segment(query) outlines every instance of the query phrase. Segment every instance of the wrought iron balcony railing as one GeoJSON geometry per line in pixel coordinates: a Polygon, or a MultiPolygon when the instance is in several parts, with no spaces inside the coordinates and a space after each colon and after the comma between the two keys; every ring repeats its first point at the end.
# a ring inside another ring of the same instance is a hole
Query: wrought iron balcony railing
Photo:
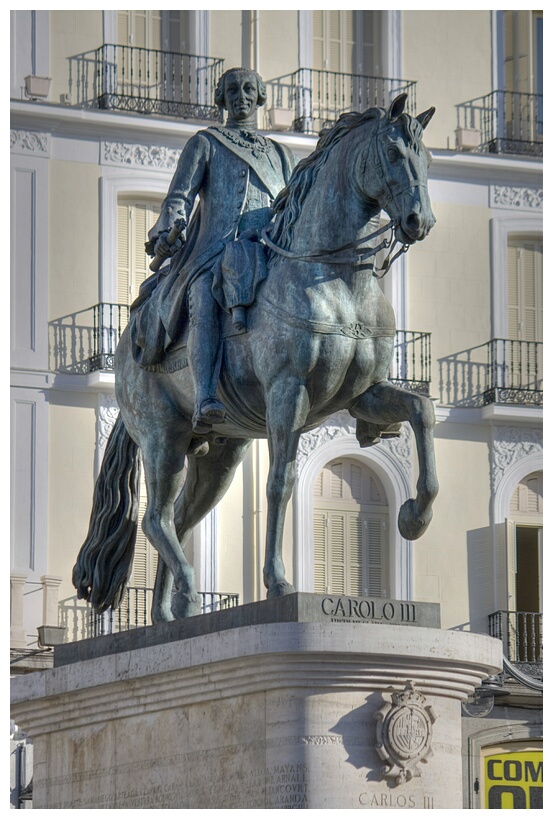
{"type": "Polygon", "coordinates": [[[506,91],[494,91],[489,94],[457,105],[458,128],[468,131],[468,138],[475,151],[497,154],[510,153],[537,156],[543,156],[543,98],[541,94],[535,94],[506,91]]]}
{"type": "Polygon", "coordinates": [[[362,111],[373,106],[387,107],[394,97],[403,92],[408,94],[407,110],[413,114],[416,107],[416,82],[406,80],[336,72],[307,68],[301,68],[292,73],[267,81],[268,99],[266,109],[266,125],[267,129],[290,130],[305,133],[318,133],[322,128],[332,125],[343,112],[362,111]]]}
{"type": "Polygon", "coordinates": [[[394,347],[394,355],[388,378],[393,382],[404,389],[424,395],[429,395],[431,377],[431,334],[413,331],[397,330],[394,347]]]}
{"type": "Polygon", "coordinates": [[[496,403],[539,407],[543,406],[543,343],[505,339],[493,339],[485,344],[477,346],[440,360],[440,402],[446,404],[460,406],[478,407],[496,403]]]}
{"type": "Polygon", "coordinates": [[[99,48],[70,58],[69,96],[73,104],[135,113],[219,121],[222,113],[214,102],[214,89],[223,72],[224,59],[121,45],[105,44],[99,48]]]}
{"type": "MultiPolygon", "coordinates": [[[[149,588],[128,586],[120,607],[115,610],[110,609],[101,615],[96,614],[89,604],[84,604],[75,597],[59,602],[59,622],[66,630],[66,641],[69,642],[126,631],[145,626],[151,625],[151,611],[153,596],[153,589],[149,588]]],[[[239,605],[239,595],[233,593],[199,592],[202,601],[200,613],[207,613],[234,607],[239,605]]]]}
{"type": "MultiPolygon", "coordinates": [[[[129,319],[129,306],[121,304],[101,303],[84,310],[65,316],[50,323],[50,344],[53,371],[75,374],[85,374],[99,370],[113,371],[115,350],[129,319]]],[[[390,370],[389,378],[403,388],[428,395],[429,390],[431,362],[430,333],[398,330],[396,336],[393,361],[390,370]]]]}
{"type": "Polygon", "coordinates": [[[129,307],[123,304],[99,303],[87,309],[65,316],[50,323],[50,342],[51,364],[54,371],[75,374],[84,374],[98,370],[113,370],[115,350],[129,319],[129,307]]]}
{"type": "Polygon", "coordinates": [[[513,611],[497,611],[489,615],[489,632],[490,636],[500,639],[503,643],[505,657],[518,668],[531,676],[538,678],[543,678],[543,652],[542,613],[513,611]]]}

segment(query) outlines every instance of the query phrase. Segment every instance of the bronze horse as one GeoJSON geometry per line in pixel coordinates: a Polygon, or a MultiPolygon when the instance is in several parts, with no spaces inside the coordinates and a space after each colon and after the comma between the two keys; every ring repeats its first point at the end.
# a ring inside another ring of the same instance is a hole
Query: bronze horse
{"type": "Polygon", "coordinates": [[[96,487],[89,531],[74,568],[73,581],[80,597],[89,600],[98,612],[119,605],[131,570],[138,517],[139,450],[145,472],[147,507],[141,526],[159,555],[152,613],[153,623],[200,613],[194,573],[184,554],[184,546],[194,527],[223,497],[253,438],[268,438],[270,460],[264,580],[269,598],[295,591],[286,579],[281,553],[285,510],[293,489],[297,446],[301,433],[322,424],[330,415],[344,408],[376,430],[408,420],[415,434],[420,471],[415,498],[404,502],[397,521],[403,537],[412,540],[421,536],[431,521],[431,506],[438,491],[433,448],[434,411],[429,399],[398,388],[387,380],[394,345],[395,317],[367,258],[374,254],[379,231],[372,229],[384,209],[402,249],[424,238],[434,223],[427,188],[428,153],[422,142],[423,131],[434,112],[434,108],[414,118],[404,112],[406,95],[400,95],[387,109],[375,108],[342,116],[334,127],[322,135],[315,151],[297,166],[289,184],[275,202],[276,215],[268,237],[268,273],[248,314],[248,333],[225,338],[219,390],[228,411],[227,421],[201,439],[193,433],[191,420],[194,407],[193,384],[187,367],[173,372],[149,372],[134,363],[128,328],[122,335],[115,358],[116,394],[121,412],[109,439],[96,487]]]}

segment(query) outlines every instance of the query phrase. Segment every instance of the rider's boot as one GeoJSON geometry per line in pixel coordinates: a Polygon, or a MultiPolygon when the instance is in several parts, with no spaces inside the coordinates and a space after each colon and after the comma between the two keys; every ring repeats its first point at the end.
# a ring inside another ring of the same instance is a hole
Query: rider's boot
{"type": "Polygon", "coordinates": [[[193,431],[202,434],[210,431],[212,425],[224,423],[226,416],[225,406],[216,398],[213,382],[219,344],[218,334],[213,327],[202,322],[191,326],[188,343],[188,356],[195,389],[195,410],[193,418],[193,431]]]}

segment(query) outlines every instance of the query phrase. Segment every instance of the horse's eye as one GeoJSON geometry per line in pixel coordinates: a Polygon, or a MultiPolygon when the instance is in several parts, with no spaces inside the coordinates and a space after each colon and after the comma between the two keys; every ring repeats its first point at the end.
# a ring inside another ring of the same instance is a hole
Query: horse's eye
{"type": "Polygon", "coordinates": [[[387,150],[387,154],[390,161],[393,162],[399,159],[401,155],[401,154],[398,148],[394,146],[389,146],[387,150]]]}

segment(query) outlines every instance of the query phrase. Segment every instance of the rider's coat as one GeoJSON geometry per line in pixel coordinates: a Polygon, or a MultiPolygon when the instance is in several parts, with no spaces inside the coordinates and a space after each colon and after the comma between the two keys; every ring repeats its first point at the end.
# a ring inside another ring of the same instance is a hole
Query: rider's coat
{"type": "Polygon", "coordinates": [[[227,242],[251,227],[259,229],[268,223],[272,216],[271,206],[276,195],[287,183],[297,160],[288,148],[258,134],[250,134],[215,126],[200,132],[190,139],[183,150],[158,220],[149,233],[148,251],[152,252],[157,236],[162,232],[170,229],[177,218],[184,216],[187,222],[184,247],[172,257],[169,269],[146,280],[133,307],[133,336],[136,360],[144,366],[161,360],[164,351],[182,332],[185,297],[189,284],[200,274],[209,270],[227,242]]]}

